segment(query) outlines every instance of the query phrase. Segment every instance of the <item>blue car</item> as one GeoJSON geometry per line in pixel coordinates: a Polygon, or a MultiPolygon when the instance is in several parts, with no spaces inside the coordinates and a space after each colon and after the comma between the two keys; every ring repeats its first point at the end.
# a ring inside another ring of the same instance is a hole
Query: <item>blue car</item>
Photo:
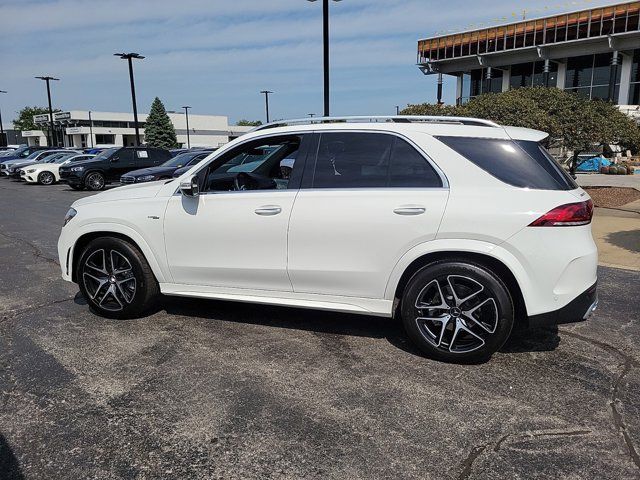
{"type": "Polygon", "coordinates": [[[177,155],[161,165],[132,171],[121,176],[120,183],[124,184],[141,183],[165,179],[171,179],[176,170],[184,168],[188,169],[205,158],[215,150],[198,150],[196,151],[188,151],[177,155]]]}

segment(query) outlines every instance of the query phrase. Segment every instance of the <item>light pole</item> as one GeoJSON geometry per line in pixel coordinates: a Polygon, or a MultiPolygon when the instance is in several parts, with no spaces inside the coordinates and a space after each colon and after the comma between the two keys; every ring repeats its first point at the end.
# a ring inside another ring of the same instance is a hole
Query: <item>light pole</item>
{"type": "Polygon", "coordinates": [[[273,94],[274,92],[266,90],[264,90],[260,92],[260,93],[265,95],[265,99],[266,119],[266,123],[270,123],[269,110],[269,94],[273,94]]]}
{"type": "Polygon", "coordinates": [[[134,79],[132,60],[135,59],[139,59],[141,60],[145,58],[137,53],[115,53],[114,56],[118,56],[122,59],[126,59],[128,62],[130,81],[131,92],[133,108],[134,118],[134,122],[136,141],[136,145],[139,146],[141,145],[137,110],[134,79]]]}
{"type": "Polygon", "coordinates": [[[399,116],[400,114],[400,110],[398,105],[395,106],[396,111],[396,115],[399,116]]]}
{"type": "MultiPolygon", "coordinates": [[[[323,0],[323,58],[324,80],[324,116],[327,117],[330,115],[330,100],[329,63],[329,0],[323,0]]],[[[310,2],[314,2],[318,0],[306,0],[310,2]]],[[[335,2],[342,1],[340,0],[332,0],[335,2]]]]}
{"type": "MultiPolygon", "coordinates": [[[[2,122],[1,109],[0,111],[0,147],[2,147],[6,146],[8,142],[5,141],[5,135],[4,128],[2,122]]],[[[5,94],[9,92],[6,91],[0,90],[0,94],[1,93],[5,94]]]]}
{"type": "Polygon", "coordinates": [[[187,148],[190,149],[190,142],[189,123],[188,110],[193,107],[189,106],[184,106],[182,107],[185,111],[186,122],[187,140],[187,148]]]}
{"type": "Polygon", "coordinates": [[[90,124],[90,134],[91,146],[92,148],[94,147],[93,132],[93,128],[92,113],[90,110],[88,113],[90,124]]]}
{"type": "Polygon", "coordinates": [[[40,79],[46,82],[48,101],[49,114],[50,122],[50,141],[49,145],[54,147],[55,136],[53,119],[53,115],[51,98],[50,85],[50,81],[58,81],[60,79],[49,76],[39,76],[35,79],[40,79]]]}
{"type": "Polygon", "coordinates": [[[315,113],[308,113],[308,116],[312,118],[315,116],[315,113]]]}

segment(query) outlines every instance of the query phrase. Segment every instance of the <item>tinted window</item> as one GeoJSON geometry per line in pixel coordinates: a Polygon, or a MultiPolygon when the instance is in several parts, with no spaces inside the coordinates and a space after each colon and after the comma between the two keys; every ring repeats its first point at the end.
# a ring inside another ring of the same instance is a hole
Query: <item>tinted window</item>
{"type": "Polygon", "coordinates": [[[313,182],[313,188],[421,187],[442,187],[439,177],[424,157],[405,141],[392,135],[376,133],[328,133],[322,135],[319,145],[313,182]]]}
{"type": "Polygon", "coordinates": [[[412,146],[408,142],[396,137],[394,141],[390,163],[388,187],[442,187],[442,182],[439,176],[434,169],[423,156],[412,146]]]}
{"type": "Polygon", "coordinates": [[[548,190],[568,190],[576,188],[575,184],[561,169],[553,159],[537,142],[528,142],[497,139],[457,137],[436,137],[441,141],[479,167],[500,180],[515,187],[548,190]]]}

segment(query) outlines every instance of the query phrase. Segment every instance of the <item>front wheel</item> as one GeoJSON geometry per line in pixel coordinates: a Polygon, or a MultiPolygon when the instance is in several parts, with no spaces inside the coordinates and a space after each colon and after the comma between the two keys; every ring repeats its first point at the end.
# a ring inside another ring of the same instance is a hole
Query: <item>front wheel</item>
{"type": "Polygon", "coordinates": [[[514,322],[514,309],[512,300],[507,288],[498,276],[485,267],[464,261],[453,260],[436,262],[425,267],[414,275],[409,282],[403,294],[401,312],[406,332],[412,341],[427,355],[440,361],[466,363],[486,360],[502,346],[510,335],[514,322]]]}
{"type": "Polygon", "coordinates": [[[38,182],[42,185],[50,185],[54,183],[55,181],[55,177],[53,173],[48,171],[44,171],[39,174],[37,178],[38,182]]]}
{"type": "Polygon", "coordinates": [[[158,284],[144,256],[135,245],[119,238],[103,237],[92,241],[85,249],[78,264],[78,273],[77,278],[80,289],[92,310],[99,315],[111,318],[133,318],[139,316],[151,307],[159,293],[158,284]]]}
{"type": "Polygon", "coordinates": [[[94,191],[98,191],[104,189],[105,185],[105,178],[103,174],[99,172],[92,172],[87,175],[85,182],[85,186],[87,190],[94,191]]]}

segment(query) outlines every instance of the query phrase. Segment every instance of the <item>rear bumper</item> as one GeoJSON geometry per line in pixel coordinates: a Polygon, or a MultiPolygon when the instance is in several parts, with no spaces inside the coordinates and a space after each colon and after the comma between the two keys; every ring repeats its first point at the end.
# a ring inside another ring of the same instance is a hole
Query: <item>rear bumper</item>
{"type": "Polygon", "coordinates": [[[598,303],[597,286],[597,282],[565,306],[557,310],[528,317],[529,327],[534,328],[553,325],[572,323],[586,320],[592,315],[596,308],[598,303]]]}

